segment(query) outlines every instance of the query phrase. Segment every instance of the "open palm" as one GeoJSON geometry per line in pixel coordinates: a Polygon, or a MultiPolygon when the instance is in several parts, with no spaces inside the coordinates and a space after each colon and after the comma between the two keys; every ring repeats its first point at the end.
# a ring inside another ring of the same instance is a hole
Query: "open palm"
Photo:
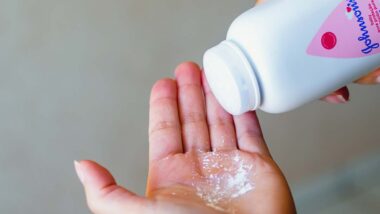
{"type": "Polygon", "coordinates": [[[279,168],[271,157],[264,140],[256,114],[251,112],[241,116],[233,117],[224,111],[210,92],[199,67],[192,63],[184,63],[176,69],[176,80],[164,79],[157,82],[152,91],[150,105],[150,124],[149,131],[150,153],[149,172],[146,197],[140,197],[117,185],[111,174],[104,168],[92,161],[86,161],[76,162],[76,170],[85,188],[88,203],[91,210],[96,214],[107,213],[113,214],[120,213],[295,213],[294,203],[287,183],[279,168]]]}

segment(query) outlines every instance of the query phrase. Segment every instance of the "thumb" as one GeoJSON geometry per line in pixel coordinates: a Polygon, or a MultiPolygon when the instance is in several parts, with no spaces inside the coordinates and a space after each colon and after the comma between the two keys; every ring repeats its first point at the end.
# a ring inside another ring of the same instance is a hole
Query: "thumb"
{"type": "Polygon", "coordinates": [[[117,185],[115,180],[109,171],[103,167],[96,163],[92,161],[81,161],[79,162],[75,161],[74,163],[77,174],[80,180],[84,187],[87,201],[89,207],[92,212],[96,214],[100,214],[105,213],[109,214],[130,213],[144,213],[144,204],[148,203],[144,198],[140,197],[124,188],[117,185]]]}

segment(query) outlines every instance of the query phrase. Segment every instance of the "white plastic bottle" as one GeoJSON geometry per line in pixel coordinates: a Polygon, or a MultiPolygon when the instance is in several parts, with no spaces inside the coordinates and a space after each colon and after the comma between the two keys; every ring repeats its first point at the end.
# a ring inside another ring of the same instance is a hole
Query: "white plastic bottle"
{"type": "Polygon", "coordinates": [[[213,92],[218,100],[225,109],[232,114],[237,115],[253,110],[259,109],[271,113],[280,113],[294,109],[306,103],[319,98],[349,83],[372,70],[380,66],[380,0],[269,0],[246,12],[236,19],[229,30],[227,40],[206,52],[204,58],[204,66],[206,77],[213,92]]]}

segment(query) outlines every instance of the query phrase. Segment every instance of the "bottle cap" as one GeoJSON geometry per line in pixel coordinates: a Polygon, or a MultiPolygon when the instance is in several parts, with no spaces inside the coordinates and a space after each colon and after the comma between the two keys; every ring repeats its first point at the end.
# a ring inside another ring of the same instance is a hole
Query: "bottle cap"
{"type": "Polygon", "coordinates": [[[239,115],[258,108],[261,102],[260,90],[256,76],[250,62],[240,48],[231,41],[223,41],[223,42],[207,51],[204,56],[204,65],[205,75],[211,89],[216,98],[226,111],[233,115],[239,115]]]}

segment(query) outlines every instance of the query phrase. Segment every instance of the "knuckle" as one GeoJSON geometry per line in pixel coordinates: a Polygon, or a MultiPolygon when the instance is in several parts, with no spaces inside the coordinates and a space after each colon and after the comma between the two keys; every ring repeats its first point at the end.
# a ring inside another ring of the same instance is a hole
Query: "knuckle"
{"type": "Polygon", "coordinates": [[[189,112],[191,113],[187,113],[182,116],[182,124],[186,124],[201,123],[206,123],[206,119],[205,114],[198,112],[189,112]]]}
{"type": "Polygon", "coordinates": [[[161,122],[157,122],[149,131],[149,134],[152,135],[157,132],[173,129],[178,129],[179,127],[179,126],[178,122],[172,121],[159,121],[161,122]]]}
{"type": "Polygon", "coordinates": [[[210,128],[218,128],[227,127],[231,125],[232,123],[233,125],[233,121],[225,118],[218,117],[211,121],[209,123],[210,128]]]}
{"type": "Polygon", "coordinates": [[[165,106],[169,106],[171,104],[175,103],[177,100],[175,98],[171,97],[159,97],[161,98],[157,98],[151,101],[150,105],[153,106],[161,106],[161,107],[165,106]]]}
{"type": "Polygon", "coordinates": [[[238,137],[238,141],[250,141],[256,144],[264,144],[265,142],[262,135],[261,134],[250,131],[245,131],[243,132],[238,134],[237,139],[238,137]]]}
{"type": "Polygon", "coordinates": [[[196,84],[198,83],[187,83],[183,84],[179,84],[179,86],[178,86],[180,90],[191,90],[196,89],[194,90],[200,89],[200,85],[201,87],[200,83],[196,84]]]}

